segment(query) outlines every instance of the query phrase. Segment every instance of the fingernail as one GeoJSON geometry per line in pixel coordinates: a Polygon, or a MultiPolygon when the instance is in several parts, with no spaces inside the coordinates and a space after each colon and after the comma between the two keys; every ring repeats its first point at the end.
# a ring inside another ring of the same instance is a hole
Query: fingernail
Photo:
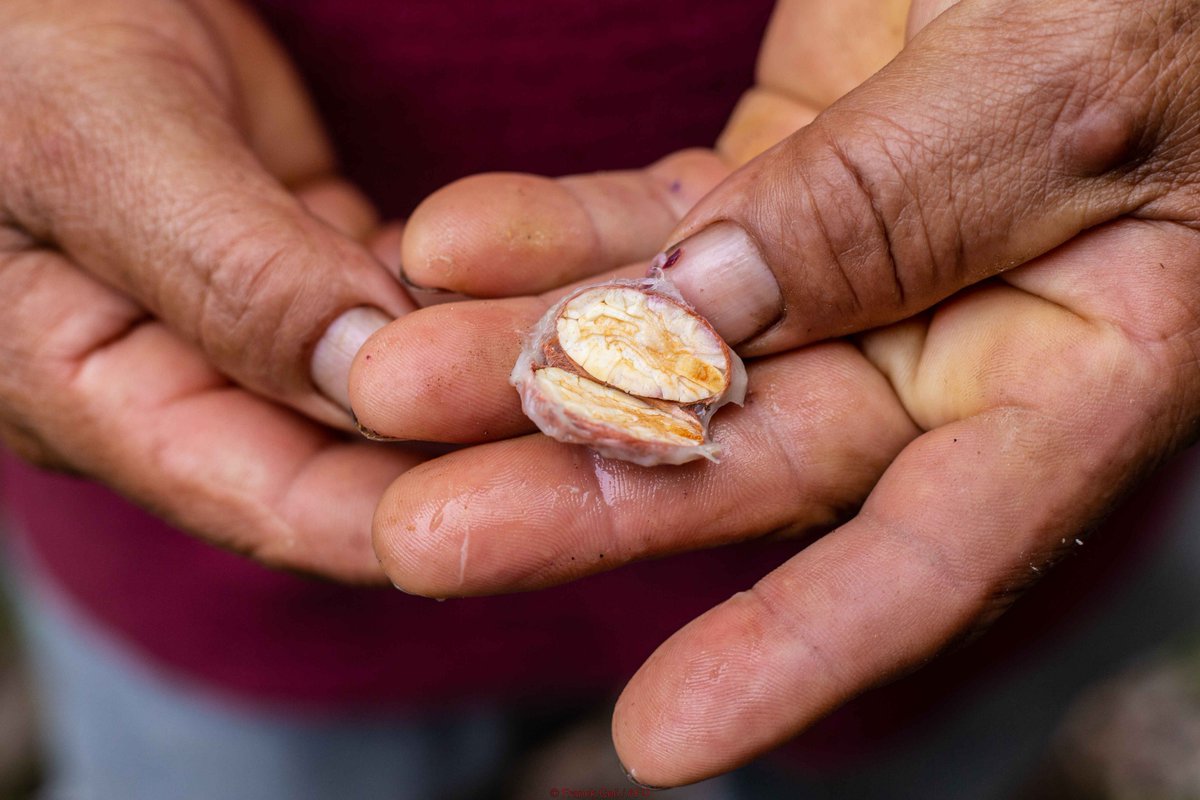
{"type": "Polygon", "coordinates": [[[356,354],[366,340],[376,331],[392,321],[391,317],[377,308],[364,306],[347,310],[330,325],[314,350],[311,362],[312,383],[327,397],[340,405],[352,414],[348,389],[348,382],[351,365],[356,354]]]}
{"type": "Polygon", "coordinates": [[[642,782],[637,778],[633,769],[626,766],[623,762],[619,762],[620,766],[628,781],[641,788],[652,791],[663,791],[665,787],[659,787],[650,785],[642,782]]]}
{"type": "Polygon", "coordinates": [[[393,443],[402,441],[403,440],[387,436],[363,425],[358,421],[356,415],[353,420],[356,428],[360,435],[367,439],[378,442],[393,443]]]}
{"type": "Polygon", "coordinates": [[[401,284],[408,290],[414,292],[442,294],[446,294],[450,293],[448,290],[434,287],[423,286],[412,281],[405,270],[402,264],[398,263],[395,266],[401,284]]]}
{"type": "Polygon", "coordinates": [[[776,278],[765,262],[757,246],[741,227],[731,222],[719,222],[701,230],[670,249],[663,255],[663,269],[682,294],[730,344],[740,343],[764,331],[778,320],[782,313],[782,295],[776,278]]]}
{"type": "Polygon", "coordinates": [[[411,281],[405,272],[402,265],[397,265],[399,281],[417,305],[424,307],[445,303],[473,299],[466,295],[441,288],[422,286],[411,281]]]}

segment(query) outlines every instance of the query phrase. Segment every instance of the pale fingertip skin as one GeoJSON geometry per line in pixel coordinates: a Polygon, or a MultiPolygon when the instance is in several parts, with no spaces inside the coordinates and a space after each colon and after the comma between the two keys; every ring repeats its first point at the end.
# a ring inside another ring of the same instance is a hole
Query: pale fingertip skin
{"type": "Polygon", "coordinates": [[[507,381],[515,355],[520,350],[523,331],[545,312],[546,304],[535,298],[498,301],[477,301],[434,306],[416,311],[378,331],[360,349],[351,368],[350,389],[354,413],[360,424],[380,434],[401,440],[470,443],[528,433],[534,427],[521,411],[519,399],[507,381]]]}
{"type": "Polygon", "coordinates": [[[440,189],[423,201],[408,220],[402,258],[406,278],[419,287],[456,292],[480,298],[536,293],[569,282],[593,259],[597,240],[587,211],[561,183],[545,177],[512,173],[497,173],[467,177],[440,189]],[[486,260],[477,256],[486,252],[486,260]]]}
{"type": "Polygon", "coordinates": [[[404,273],[421,305],[444,300],[446,296],[493,298],[541,293],[652,257],[682,214],[729,173],[729,166],[711,150],[689,149],[672,154],[644,169],[600,172],[553,179],[517,173],[496,173],[467,177],[435,192],[416,209],[409,220],[403,250],[404,273]]]}
{"type": "MultiPolygon", "coordinates": [[[[525,434],[536,430],[532,422],[521,412],[519,398],[507,381],[520,352],[523,336],[550,305],[579,286],[565,286],[539,298],[524,297],[451,303],[430,307],[405,316],[378,332],[359,353],[351,369],[350,390],[352,407],[360,423],[382,438],[452,443],[474,443],[525,434]]],[[[647,266],[638,264],[607,274],[608,279],[629,279],[643,276],[647,266]]]]}

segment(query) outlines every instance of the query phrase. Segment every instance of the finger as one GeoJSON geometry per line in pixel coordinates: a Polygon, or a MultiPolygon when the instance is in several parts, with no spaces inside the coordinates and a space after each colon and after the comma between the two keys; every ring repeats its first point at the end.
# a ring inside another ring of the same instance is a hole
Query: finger
{"type": "Polygon", "coordinates": [[[894,57],[903,44],[904,22],[909,0],[844,0],[835,4],[817,0],[784,0],[777,5],[767,29],[759,56],[756,75],[756,87],[779,97],[788,97],[816,111],[822,110],[857,87],[894,57]]]}
{"type": "Polygon", "coordinates": [[[534,430],[532,422],[521,411],[520,402],[508,379],[521,347],[523,335],[545,312],[548,304],[537,297],[452,303],[425,308],[381,329],[364,343],[350,373],[350,395],[357,422],[373,436],[399,440],[469,443],[505,438],[534,430]]]}
{"type": "MultiPolygon", "coordinates": [[[[321,420],[348,426],[345,385],[354,349],[373,330],[412,307],[397,284],[364,248],[314,217],[271,175],[250,149],[234,115],[235,91],[223,86],[221,56],[180,6],[154,5],[132,26],[82,24],[71,35],[87,39],[17,89],[40,93],[38,121],[16,124],[17,147],[29,156],[4,164],[4,195],[17,224],[42,241],[50,242],[111,286],[129,294],[202,351],[225,374],[254,391],[289,404],[321,420]],[[138,33],[158,26],[177,32],[170,43],[138,33]],[[97,48],[120,56],[76,63],[97,48]],[[64,94],[59,83],[68,81],[73,91],[64,94]]],[[[295,130],[293,137],[318,136],[315,130],[295,130]]]]}
{"type": "Polygon", "coordinates": [[[221,545],[274,565],[357,582],[379,582],[382,577],[370,544],[370,522],[378,496],[394,477],[419,460],[412,454],[363,442],[347,442],[295,413],[233,386],[204,363],[197,351],[148,318],[132,302],[101,285],[54,254],[43,250],[29,250],[0,259],[0,292],[20,299],[0,319],[0,360],[6,365],[0,376],[0,429],[19,427],[40,445],[43,463],[96,477],[177,525],[221,545]]]}
{"type": "Polygon", "coordinates": [[[375,518],[375,544],[390,579],[408,591],[440,597],[540,588],[648,557],[742,540],[785,528],[793,535],[828,527],[861,499],[893,456],[917,433],[881,377],[849,344],[828,344],[750,366],[752,391],[744,408],[728,410],[714,420],[713,435],[727,452],[720,465],[695,463],[672,469],[649,469],[602,458],[581,447],[566,445],[538,435],[457,451],[405,474],[385,494],[375,518]]]}
{"type": "Polygon", "coordinates": [[[951,7],[957,4],[960,0],[913,0],[908,16],[906,30],[906,41],[912,38],[936,18],[951,7]]]}
{"type": "MultiPolygon", "coordinates": [[[[350,396],[357,421],[372,436],[392,439],[455,443],[472,443],[506,438],[536,430],[521,408],[519,397],[508,381],[527,332],[558,298],[578,287],[572,284],[537,297],[458,302],[426,308],[406,316],[379,330],[361,347],[350,374],[350,396]]],[[[641,277],[647,268],[644,262],[606,274],[603,279],[641,277]]]]}
{"type": "MultiPolygon", "coordinates": [[[[320,178],[295,187],[295,196],[307,212],[347,238],[360,243],[375,242],[377,238],[376,232],[379,225],[378,214],[367,198],[354,186],[339,178],[320,178]]],[[[371,251],[379,259],[379,254],[373,247],[371,251]]]]}
{"type": "Polygon", "coordinates": [[[369,248],[373,254],[402,285],[409,300],[418,308],[466,301],[470,299],[464,295],[440,289],[432,289],[412,284],[405,275],[402,266],[402,251],[405,228],[405,224],[397,222],[388,224],[370,237],[369,248]]]}
{"type": "MultiPolygon", "coordinates": [[[[1182,388],[1195,394],[1196,371],[1176,345],[1142,326],[1151,320],[1137,306],[1183,313],[1147,286],[1105,298],[1085,281],[1089,271],[1145,278],[1145,261],[1161,259],[1163,275],[1182,272],[1198,255],[1194,233],[1180,229],[1164,233],[1135,223],[1122,230],[1096,231],[1026,268],[1020,282],[1055,289],[1055,301],[996,283],[952,301],[924,328],[893,339],[886,330],[870,333],[866,347],[920,424],[940,426],[911,443],[886,472],[855,519],[812,545],[754,586],[701,617],[667,641],[630,682],[617,706],[613,735],[623,761],[638,780],[655,786],[685,783],[733,768],[789,738],[856,694],[924,662],[951,642],[1000,613],[1015,593],[1046,570],[1151,465],[1195,435],[1177,424],[1182,388]],[[1081,298],[1085,315],[1069,309],[1081,298]],[[1109,316],[1119,309],[1125,326],[1109,316]]],[[[1151,278],[1160,291],[1171,279],[1151,278]]]]}
{"type": "Polygon", "coordinates": [[[405,277],[415,286],[486,298],[533,294],[650,257],[689,207],[730,171],[712,151],[690,150],[669,156],[645,169],[552,179],[520,174],[493,174],[467,178],[435,192],[416,209],[408,222],[403,253],[405,277]]]}
{"type": "Polygon", "coordinates": [[[408,298],[418,307],[469,300],[464,295],[439,289],[432,289],[412,284],[404,273],[402,265],[402,250],[406,225],[402,222],[390,222],[371,236],[369,247],[372,253],[401,284],[405,288],[408,298]]]}
{"type": "Polygon", "coordinates": [[[1086,464],[1070,464],[1072,452],[1115,454],[1119,446],[1115,439],[1092,451],[1101,435],[1050,429],[1056,424],[1033,412],[1013,408],[944,427],[913,444],[889,470],[856,520],[816,543],[755,585],[692,623],[666,642],[630,682],[617,706],[613,734],[622,760],[635,779],[657,787],[687,783],[732,769],[789,738],[859,692],[923,662],[1000,605],[1012,589],[1046,566],[1064,533],[1073,536],[1112,496],[1096,497],[1094,478],[1110,467],[1089,457],[1086,464]]]}
{"type": "MultiPolygon", "coordinates": [[[[688,783],[730,770],[787,739],[861,691],[923,661],[986,611],[1007,580],[1044,562],[1038,528],[1050,522],[1033,503],[1046,500],[1013,483],[1014,469],[1029,469],[1027,449],[1014,447],[1007,428],[1030,420],[1010,415],[951,426],[922,438],[888,472],[857,519],[815,543],[749,589],[695,620],[663,644],[630,681],[617,704],[613,730],[617,751],[630,775],[643,784],[665,787],[688,783]],[[1011,465],[997,476],[994,456],[983,469],[957,454],[964,450],[1003,456],[1011,465]],[[1021,545],[1032,549],[1020,561],[1012,556],[1021,545]],[[913,514],[916,499],[924,503],[921,514],[913,514]]],[[[1039,466],[1031,473],[1060,489],[1060,476],[1039,466]]]]}
{"type": "Polygon", "coordinates": [[[743,94],[718,140],[716,150],[733,168],[742,166],[815,119],[818,112],[808,105],[776,92],[756,87],[743,94]]]}
{"type": "Polygon", "coordinates": [[[1171,112],[1156,84],[1181,79],[1155,68],[1137,69],[1136,64],[1166,56],[1149,46],[1146,30],[1131,28],[1124,4],[1101,2],[1089,15],[1031,0],[1004,4],[1002,29],[995,24],[996,3],[980,1],[959,4],[933,21],[894,61],[804,129],[739,171],[699,203],[674,234],[680,254],[670,272],[686,297],[746,354],[762,354],[904,318],[972,283],[1043,253],[1086,228],[1162,199],[1171,188],[1158,171],[1141,169],[1166,151],[1171,112]],[[1017,63],[1038,65],[1036,69],[1007,68],[1017,63]]]}
{"type": "Polygon", "coordinates": [[[329,177],[335,170],[335,157],[314,106],[286,53],[249,9],[242,4],[225,0],[189,0],[213,31],[223,56],[229,63],[236,86],[238,114],[247,142],[266,170],[290,187],[329,177]]]}
{"type": "Polygon", "coordinates": [[[758,60],[755,86],[742,96],[717,144],[717,150],[731,166],[739,167],[809,123],[822,110],[864,81],[900,51],[907,0],[851,0],[832,4],[821,0],[784,0],[777,5],[767,29],[758,60]]]}
{"type": "Polygon", "coordinates": [[[404,222],[392,221],[381,226],[370,236],[367,243],[370,250],[375,257],[387,269],[389,273],[398,278],[401,273],[401,250],[405,227],[404,222]]]}

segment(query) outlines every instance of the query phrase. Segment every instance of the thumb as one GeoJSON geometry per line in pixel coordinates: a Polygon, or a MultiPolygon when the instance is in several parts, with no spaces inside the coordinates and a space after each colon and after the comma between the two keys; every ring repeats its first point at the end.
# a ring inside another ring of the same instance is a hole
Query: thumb
{"type": "MultiPolygon", "coordinates": [[[[302,103],[292,85],[267,108],[246,88],[245,76],[184,4],[106,4],[89,11],[110,24],[78,25],[62,37],[86,36],[86,48],[70,40],[61,52],[35,54],[52,66],[33,73],[3,101],[24,158],[0,163],[0,198],[19,226],[42,242],[49,242],[97,278],[128,295],[184,337],[200,345],[210,363],[241,385],[330,423],[348,425],[347,379],[354,350],[371,332],[409,307],[400,287],[366,249],[315,214],[330,203],[305,204],[301,199],[328,184],[315,123],[293,110],[302,103]],[[263,116],[272,113],[296,123],[275,149],[311,152],[272,174],[271,167],[281,160],[255,152],[254,135],[273,127],[263,116]],[[21,94],[39,97],[37,119],[19,120],[21,94]],[[137,14],[138,25],[111,25],[125,14],[137,14]],[[317,141],[318,147],[300,148],[296,141],[317,141]]],[[[340,204],[362,204],[346,191],[340,204]]]]}
{"type": "Polygon", "coordinates": [[[933,20],[945,11],[960,1],[958,0],[912,0],[908,13],[906,29],[906,41],[909,40],[923,29],[933,20]]]}
{"type": "Polygon", "coordinates": [[[1159,159],[1183,143],[1172,141],[1172,101],[1180,91],[1181,71],[1145,67],[1171,61],[1171,49],[1186,46],[1160,30],[1129,30],[1131,15],[1121,0],[964,0],[932,21],[891,64],[823,113],[814,122],[734,173],[696,206],[675,231],[664,262],[681,291],[732,342],[753,356],[892,322],[922,310],[963,287],[1024,262],[1073,237],[1079,231],[1165,197],[1172,184],[1159,159]]]}

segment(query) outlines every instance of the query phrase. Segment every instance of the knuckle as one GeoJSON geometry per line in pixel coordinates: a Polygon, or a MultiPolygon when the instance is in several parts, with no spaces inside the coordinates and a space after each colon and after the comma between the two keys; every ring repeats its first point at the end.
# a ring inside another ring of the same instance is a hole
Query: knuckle
{"type": "Polygon", "coordinates": [[[362,289],[378,277],[375,266],[353,242],[329,231],[323,224],[301,212],[287,197],[238,196],[207,204],[182,228],[181,239],[173,249],[188,262],[156,276],[163,315],[203,350],[217,368],[241,384],[261,394],[290,403],[312,391],[309,362],[321,334],[362,289]]]}
{"type": "Polygon", "coordinates": [[[987,549],[965,546],[961,540],[945,536],[945,531],[937,529],[923,530],[895,517],[881,517],[865,507],[859,514],[873,529],[882,547],[894,548],[898,552],[894,559],[915,565],[919,570],[924,590],[943,598],[946,610],[957,610],[959,615],[975,619],[985,616],[997,598],[1009,592],[1009,576],[992,568],[987,549]]]}
{"type": "Polygon", "coordinates": [[[854,666],[839,657],[836,642],[829,640],[826,629],[803,612],[805,589],[797,585],[793,578],[774,573],[759,581],[748,589],[734,596],[732,600],[744,609],[741,616],[750,621],[751,627],[746,631],[747,638],[758,647],[760,642],[787,641],[790,647],[803,650],[811,660],[820,666],[825,679],[834,685],[848,688],[855,683],[854,666]]]}
{"type": "Polygon", "coordinates": [[[849,191],[847,196],[854,198],[854,209],[865,234],[858,242],[849,242],[849,251],[839,248],[835,252],[849,252],[851,259],[839,258],[837,262],[852,292],[858,297],[863,293],[874,293],[871,288],[879,285],[878,276],[890,274],[892,290],[891,302],[898,306],[903,306],[906,298],[906,288],[902,278],[893,233],[895,221],[885,186],[890,185],[889,178],[881,175],[871,161],[878,163],[878,159],[864,159],[861,155],[831,141],[829,150],[833,162],[841,171],[841,182],[849,191]],[[864,286],[863,271],[849,265],[868,264],[868,278],[864,286]]]}
{"type": "Polygon", "coordinates": [[[840,281],[850,309],[899,314],[918,304],[928,302],[939,272],[959,269],[958,260],[962,251],[961,237],[948,196],[935,203],[923,195],[916,174],[927,159],[924,148],[912,133],[893,123],[873,120],[837,120],[837,134],[822,128],[817,129],[817,151],[799,176],[809,197],[820,245],[828,254],[833,280],[840,281]]]}
{"type": "Polygon", "coordinates": [[[178,280],[198,283],[194,295],[182,287],[175,287],[171,294],[193,304],[193,309],[181,310],[185,318],[191,313],[194,339],[221,368],[236,368],[237,379],[248,380],[259,386],[276,384],[280,376],[274,367],[287,357],[288,340],[278,333],[288,327],[287,317],[295,302],[288,265],[304,241],[291,226],[270,219],[259,224],[239,225],[233,233],[216,231],[229,222],[223,214],[216,222],[201,227],[192,250],[198,269],[193,273],[177,276],[178,280]]]}

